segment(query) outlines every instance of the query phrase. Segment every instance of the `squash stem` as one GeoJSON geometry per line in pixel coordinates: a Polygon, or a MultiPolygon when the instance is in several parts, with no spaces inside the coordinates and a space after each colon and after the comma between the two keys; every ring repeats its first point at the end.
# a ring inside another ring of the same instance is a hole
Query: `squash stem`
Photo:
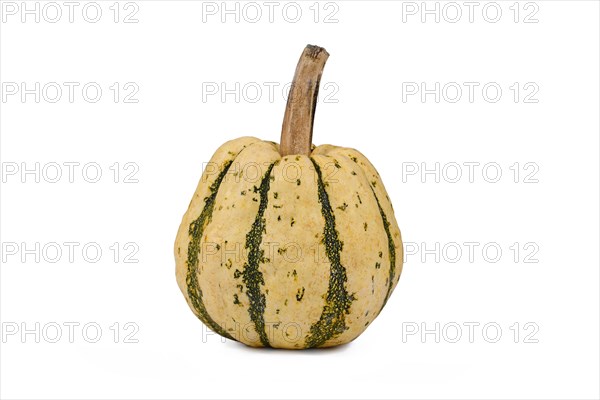
{"type": "Polygon", "coordinates": [[[281,156],[292,155],[304,155],[309,156],[311,152],[313,127],[320,81],[324,67],[329,55],[325,49],[317,46],[307,45],[302,54],[298,63],[288,97],[282,128],[280,150],[281,156]]]}

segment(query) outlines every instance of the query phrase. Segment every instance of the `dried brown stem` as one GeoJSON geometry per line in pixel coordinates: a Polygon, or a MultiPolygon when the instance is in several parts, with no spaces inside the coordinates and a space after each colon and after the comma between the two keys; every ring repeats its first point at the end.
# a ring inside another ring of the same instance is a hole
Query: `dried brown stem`
{"type": "Polygon", "coordinates": [[[280,150],[281,155],[311,155],[313,126],[320,81],[324,67],[329,55],[325,49],[317,46],[307,45],[303,52],[297,65],[293,81],[291,86],[282,127],[280,150]]]}

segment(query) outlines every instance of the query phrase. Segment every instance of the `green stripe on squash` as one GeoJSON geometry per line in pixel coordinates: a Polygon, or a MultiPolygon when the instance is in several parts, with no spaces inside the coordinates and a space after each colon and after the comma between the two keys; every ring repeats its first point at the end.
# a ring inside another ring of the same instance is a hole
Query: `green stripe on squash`
{"type": "Polygon", "coordinates": [[[349,313],[354,296],[348,294],[345,284],[347,280],[346,269],[341,265],[340,254],[343,248],[343,244],[339,239],[339,235],[336,229],[335,218],[323,180],[320,167],[312,157],[311,160],[317,174],[318,198],[325,223],[323,234],[323,242],[325,246],[326,255],[330,263],[330,271],[328,292],[325,297],[325,305],[318,321],[311,326],[309,335],[305,339],[306,348],[319,347],[329,340],[341,334],[346,330],[345,315],[349,313]]]}
{"type": "Polygon", "coordinates": [[[198,318],[212,330],[217,333],[231,340],[235,340],[230,334],[211,318],[203,302],[203,295],[198,282],[198,271],[200,248],[200,242],[205,228],[210,223],[218,190],[222,182],[233,162],[233,159],[224,164],[223,168],[216,179],[211,186],[209,196],[204,199],[205,204],[199,217],[192,222],[189,227],[188,233],[191,238],[188,246],[187,269],[186,280],[188,296],[198,318]]]}
{"type": "Polygon", "coordinates": [[[248,249],[248,259],[244,267],[241,275],[243,281],[247,288],[246,292],[250,303],[248,310],[251,319],[259,336],[261,343],[266,347],[270,347],[269,341],[265,329],[264,313],[266,306],[266,296],[261,291],[260,287],[265,284],[262,274],[259,269],[259,263],[264,262],[264,251],[260,248],[262,240],[263,234],[266,230],[266,221],[264,217],[265,210],[268,204],[268,192],[270,188],[270,175],[275,163],[272,163],[269,167],[261,182],[260,186],[258,190],[260,198],[259,208],[251,229],[246,236],[246,241],[245,248],[248,249]]]}
{"type": "Polygon", "coordinates": [[[392,235],[390,229],[390,224],[384,211],[381,206],[380,202],[372,186],[371,189],[377,204],[378,208],[382,219],[388,242],[388,247],[390,263],[389,271],[388,284],[387,292],[382,306],[382,310],[386,304],[390,296],[393,287],[393,283],[395,276],[396,254],[395,247],[392,235]]]}

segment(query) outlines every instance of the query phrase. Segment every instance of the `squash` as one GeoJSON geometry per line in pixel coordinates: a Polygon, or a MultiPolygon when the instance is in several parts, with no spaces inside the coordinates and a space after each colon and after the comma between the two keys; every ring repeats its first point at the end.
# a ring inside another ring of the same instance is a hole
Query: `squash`
{"type": "Polygon", "coordinates": [[[177,283],[194,314],[215,333],[250,346],[295,349],[335,346],[349,342],[359,336],[382,310],[398,282],[403,260],[401,236],[389,197],[374,166],[357,150],[329,145],[312,146],[312,128],[320,79],[328,54],[323,48],[308,45],[300,58],[288,98],[282,131],[281,145],[251,137],[242,137],[225,143],[218,149],[205,169],[177,234],[175,245],[177,283]]]}

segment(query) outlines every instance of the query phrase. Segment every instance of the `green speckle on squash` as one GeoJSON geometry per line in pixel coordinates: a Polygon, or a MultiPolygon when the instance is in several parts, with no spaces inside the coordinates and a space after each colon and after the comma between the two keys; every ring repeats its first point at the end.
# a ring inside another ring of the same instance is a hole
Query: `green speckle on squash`
{"type": "Polygon", "coordinates": [[[305,288],[303,286],[300,290],[299,288],[296,295],[296,300],[299,301],[301,301],[303,297],[305,292],[305,288]]]}
{"type": "Polygon", "coordinates": [[[234,299],[233,304],[236,305],[243,306],[241,302],[239,301],[238,294],[234,294],[234,299]]]}

